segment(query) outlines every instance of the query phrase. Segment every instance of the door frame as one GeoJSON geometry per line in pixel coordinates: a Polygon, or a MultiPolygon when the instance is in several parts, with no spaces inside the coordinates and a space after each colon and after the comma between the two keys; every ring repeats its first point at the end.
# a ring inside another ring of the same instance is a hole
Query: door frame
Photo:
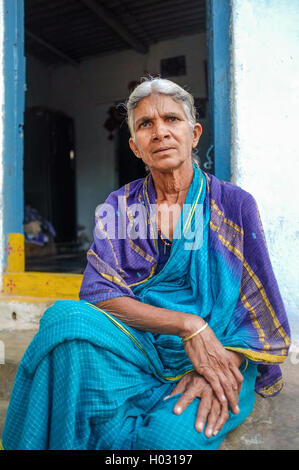
{"type": "Polygon", "coordinates": [[[232,44],[231,29],[232,9],[230,0],[206,0],[207,22],[208,69],[209,91],[209,123],[211,135],[210,140],[214,146],[214,164],[215,176],[220,179],[226,181],[230,181],[231,177],[231,140],[232,130],[231,107],[231,91],[232,87],[231,74],[231,58],[232,44]]]}

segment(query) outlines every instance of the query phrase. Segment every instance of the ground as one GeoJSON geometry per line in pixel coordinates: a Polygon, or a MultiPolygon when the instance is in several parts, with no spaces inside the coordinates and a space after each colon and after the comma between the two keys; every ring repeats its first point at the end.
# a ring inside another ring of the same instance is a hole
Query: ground
{"type": "MultiPolygon", "coordinates": [[[[282,366],[285,384],[284,388],[278,396],[267,399],[257,395],[255,405],[252,413],[239,428],[231,432],[221,446],[221,450],[299,450],[299,395],[298,391],[299,385],[299,354],[293,352],[282,366]]],[[[2,431],[12,385],[19,362],[27,346],[35,334],[34,330],[0,331],[0,340],[5,344],[5,364],[0,364],[0,436],[2,431]]]]}

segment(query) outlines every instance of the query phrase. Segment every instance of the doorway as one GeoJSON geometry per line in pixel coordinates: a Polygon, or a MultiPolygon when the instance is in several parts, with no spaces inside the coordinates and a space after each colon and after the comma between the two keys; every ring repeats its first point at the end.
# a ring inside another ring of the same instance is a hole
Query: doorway
{"type": "Polygon", "coordinates": [[[133,83],[148,74],[167,77],[183,86],[195,96],[199,118],[204,130],[198,149],[201,167],[210,173],[214,173],[208,110],[209,105],[207,67],[206,0],[151,0],[143,3],[136,0],[90,1],[26,0],[25,6],[27,82],[25,128],[24,169],[25,201],[29,216],[34,212],[36,219],[26,220],[32,233],[26,233],[26,270],[37,271],[83,273],[86,263],[86,252],[92,243],[95,208],[114,190],[128,182],[146,175],[143,163],[134,157],[128,145],[129,133],[126,123],[111,118],[111,109],[126,100],[133,83]],[[44,227],[45,242],[38,245],[39,227],[44,227]]]}

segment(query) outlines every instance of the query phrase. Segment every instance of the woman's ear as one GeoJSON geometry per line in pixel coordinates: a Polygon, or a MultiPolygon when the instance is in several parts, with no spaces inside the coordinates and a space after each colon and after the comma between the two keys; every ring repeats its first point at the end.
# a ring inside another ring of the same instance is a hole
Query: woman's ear
{"type": "Polygon", "coordinates": [[[138,148],[133,139],[132,138],[131,136],[129,140],[129,145],[131,149],[137,158],[141,158],[140,154],[139,153],[138,148]]]}
{"type": "Polygon", "coordinates": [[[197,123],[196,123],[193,130],[192,148],[195,148],[197,145],[200,138],[202,134],[202,128],[201,124],[197,123]]]}

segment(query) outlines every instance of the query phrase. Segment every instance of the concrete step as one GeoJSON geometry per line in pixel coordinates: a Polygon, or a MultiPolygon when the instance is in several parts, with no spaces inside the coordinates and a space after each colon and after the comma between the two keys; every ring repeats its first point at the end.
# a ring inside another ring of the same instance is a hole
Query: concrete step
{"type": "Polygon", "coordinates": [[[19,363],[23,356],[26,349],[30,343],[37,331],[37,329],[33,330],[4,330],[0,331],[1,350],[3,358],[0,363],[0,399],[9,399],[9,397],[19,363]]]}
{"type": "Polygon", "coordinates": [[[46,309],[55,303],[56,299],[36,297],[31,297],[17,296],[1,293],[0,294],[0,330],[34,330],[39,328],[39,321],[46,309]]]}
{"type": "Polygon", "coordinates": [[[32,330],[4,330],[0,331],[1,352],[0,356],[0,437],[1,435],[3,426],[9,400],[18,367],[26,349],[37,331],[37,329],[32,330]]]}

